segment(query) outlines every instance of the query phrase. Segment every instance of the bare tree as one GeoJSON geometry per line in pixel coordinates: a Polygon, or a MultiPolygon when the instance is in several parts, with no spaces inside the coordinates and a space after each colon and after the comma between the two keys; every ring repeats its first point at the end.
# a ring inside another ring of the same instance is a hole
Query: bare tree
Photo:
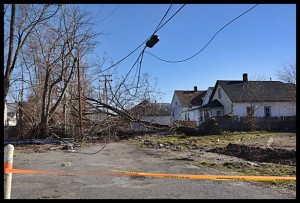
{"type": "Polygon", "coordinates": [[[249,106],[247,107],[246,116],[246,123],[250,131],[254,131],[256,128],[256,118],[255,113],[263,101],[263,99],[262,95],[264,94],[264,90],[263,87],[259,81],[258,82],[250,81],[251,82],[246,82],[243,86],[247,96],[249,106]]]}
{"type": "MultiPolygon", "coordinates": [[[[141,58],[139,57],[140,62],[134,72],[135,64],[124,77],[117,74],[117,65],[114,70],[104,71],[86,60],[85,56],[92,51],[96,44],[95,39],[99,34],[92,31],[93,25],[89,14],[81,11],[74,5],[12,5],[11,10],[11,18],[7,21],[11,27],[5,38],[7,42],[6,55],[7,62],[5,71],[6,93],[13,82],[20,84],[26,83],[28,99],[21,109],[24,114],[24,126],[28,131],[27,135],[34,135],[38,137],[49,135],[49,127],[57,127],[67,129],[67,125],[71,122],[74,132],[79,125],[78,116],[80,112],[78,102],[82,97],[83,129],[86,135],[103,132],[107,135],[118,129],[129,130],[130,122],[139,120],[128,111],[134,106],[145,99],[154,98],[160,93],[156,91],[156,84],[152,87],[149,74],[141,74],[141,58]],[[18,67],[22,68],[19,72],[14,70],[18,67]],[[80,73],[80,83],[76,82],[80,73]],[[99,78],[105,79],[100,83],[99,78]],[[109,78],[102,77],[109,74],[109,78]],[[22,77],[26,72],[26,78],[22,77]]],[[[156,128],[152,123],[140,121],[146,125],[156,128]]],[[[9,5],[4,11],[8,16],[9,5]]]]}
{"type": "Polygon", "coordinates": [[[7,26],[5,26],[5,30],[4,35],[5,43],[4,51],[6,60],[4,66],[5,71],[4,78],[4,99],[6,99],[11,84],[10,82],[11,76],[15,68],[18,66],[17,61],[20,55],[20,53],[36,26],[45,21],[52,18],[57,12],[60,6],[58,5],[53,5],[47,4],[43,5],[19,4],[21,5],[12,4],[10,7],[10,12],[7,4],[5,7],[5,18],[8,22],[9,27],[9,31],[6,30],[7,26]]]}
{"type": "MultiPolygon", "coordinates": [[[[130,109],[140,102],[146,99],[154,98],[159,94],[155,91],[155,87],[151,86],[149,80],[150,76],[148,74],[144,74],[139,78],[140,82],[138,86],[134,83],[130,79],[124,80],[124,77],[119,78],[116,74],[114,79],[107,82],[106,94],[107,98],[103,99],[99,93],[98,97],[90,97],[86,95],[85,98],[86,102],[97,112],[99,117],[95,120],[93,130],[97,129],[104,134],[108,134],[108,130],[109,131],[114,134],[118,131],[127,132],[131,132],[131,123],[137,121],[146,126],[150,128],[156,128],[161,125],[154,124],[150,122],[145,122],[131,112],[130,109]],[[100,128],[95,126],[107,126],[100,128]],[[113,84],[112,81],[116,81],[113,84]]],[[[93,134],[98,132],[95,131],[90,133],[93,134]]]]}
{"type": "Polygon", "coordinates": [[[290,92],[290,94],[296,102],[296,63],[294,59],[293,61],[288,63],[288,64],[283,65],[282,70],[278,70],[277,72],[277,76],[279,80],[285,83],[290,83],[291,85],[291,86],[288,91],[290,92]]]}
{"type": "Polygon", "coordinates": [[[35,90],[40,97],[41,104],[40,115],[40,121],[34,130],[35,134],[46,136],[49,121],[55,121],[53,118],[58,110],[61,116],[62,113],[61,107],[62,101],[71,81],[75,79],[74,72],[78,67],[77,60],[81,59],[85,54],[93,48],[96,44],[94,40],[97,34],[92,31],[87,13],[81,12],[77,7],[69,6],[61,6],[58,13],[50,20],[44,21],[35,27],[28,41],[26,48],[26,60],[33,62],[33,69],[32,74],[36,74],[32,77],[36,79],[36,86],[35,90]]]}
{"type": "Polygon", "coordinates": [[[283,82],[296,84],[296,62],[293,60],[294,61],[289,63],[285,65],[284,64],[282,70],[277,71],[277,76],[279,80],[283,82]]]}
{"type": "MultiPolygon", "coordinates": [[[[248,77],[247,79],[242,79],[244,80],[239,83],[237,83],[235,92],[236,96],[236,100],[234,104],[232,106],[237,105],[236,102],[243,103],[246,110],[245,114],[243,119],[245,119],[244,122],[247,127],[250,131],[254,131],[256,128],[256,117],[257,111],[266,99],[266,95],[267,91],[266,86],[262,83],[266,82],[264,77],[257,77],[257,79],[253,79],[248,81],[248,77]]],[[[234,115],[236,113],[232,112],[230,112],[234,115]]]]}

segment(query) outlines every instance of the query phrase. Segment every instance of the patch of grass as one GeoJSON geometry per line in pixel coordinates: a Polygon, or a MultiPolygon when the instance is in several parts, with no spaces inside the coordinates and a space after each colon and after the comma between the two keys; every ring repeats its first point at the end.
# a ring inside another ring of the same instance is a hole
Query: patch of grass
{"type": "MultiPolygon", "coordinates": [[[[167,143],[179,146],[178,148],[183,149],[209,148],[212,147],[226,147],[229,143],[234,144],[241,144],[245,140],[268,138],[277,136],[287,135],[291,133],[277,132],[272,132],[260,131],[258,132],[241,132],[225,133],[221,135],[189,136],[175,135],[152,137],[142,140],[128,140],[125,142],[141,147],[154,147],[151,145],[145,145],[144,140],[149,141],[154,144],[161,143],[167,143]]],[[[272,176],[296,176],[296,167],[292,166],[269,163],[259,164],[258,166],[245,163],[235,163],[233,162],[221,164],[213,162],[205,161],[199,162],[186,160],[182,160],[182,158],[178,158],[178,161],[184,161],[184,162],[195,166],[212,168],[220,171],[229,172],[233,172],[242,175],[272,176]]],[[[279,181],[275,182],[270,181],[268,184],[278,185],[295,188],[296,181],[279,181]]]]}
{"type": "MultiPolygon", "coordinates": [[[[260,131],[258,132],[241,132],[225,133],[222,135],[216,135],[194,136],[189,136],[175,135],[156,137],[151,137],[147,138],[147,140],[153,143],[170,143],[174,145],[178,145],[182,146],[183,149],[188,149],[187,145],[191,147],[189,148],[211,147],[223,147],[228,145],[229,143],[234,144],[239,144],[246,140],[261,138],[267,138],[275,136],[283,135],[289,133],[276,133],[270,132],[260,131]]],[[[142,144],[144,143],[139,140],[130,140],[125,141],[139,146],[144,145],[142,144]]]]}
{"type": "Polygon", "coordinates": [[[237,162],[226,162],[222,164],[218,164],[213,162],[189,162],[189,164],[200,166],[210,167],[221,171],[228,172],[236,172],[242,175],[246,175],[273,176],[296,176],[296,166],[281,165],[270,163],[262,165],[256,166],[251,166],[250,164],[237,162]]]}

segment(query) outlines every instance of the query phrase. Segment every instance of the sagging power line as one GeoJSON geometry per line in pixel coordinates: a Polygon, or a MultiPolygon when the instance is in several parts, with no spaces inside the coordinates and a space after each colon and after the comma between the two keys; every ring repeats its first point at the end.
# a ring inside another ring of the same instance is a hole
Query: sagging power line
{"type": "MultiPolygon", "coordinates": [[[[112,68],[117,65],[123,61],[136,51],[141,47],[154,35],[163,27],[177,14],[178,14],[178,12],[187,4],[185,4],[183,5],[168,19],[164,24],[160,25],[168,13],[172,6],[172,5],[170,6],[164,15],[162,19],[152,35],[149,37],[136,48],[123,58],[114,64],[107,68],[101,71],[104,72],[112,68]]],[[[141,55],[140,53],[139,55],[141,55]]]]}
{"type": "Polygon", "coordinates": [[[204,47],[199,51],[193,55],[185,59],[179,60],[168,60],[162,59],[153,54],[153,53],[145,51],[145,53],[147,53],[153,56],[157,59],[161,61],[167,62],[170,63],[177,63],[184,62],[191,59],[202,52],[206,47],[210,44],[217,34],[230,24],[248,12],[255,8],[258,4],[255,5],[235,18],[229,22],[217,31],[204,47]]]}
{"type": "Polygon", "coordinates": [[[185,5],[185,4],[180,7],[166,22],[161,25],[161,24],[169,12],[172,6],[172,3],[167,10],[156,28],[151,36],[135,49],[135,50],[128,54],[128,55],[118,62],[114,64],[108,68],[103,71],[105,71],[111,68],[124,60],[129,56],[143,45],[144,45],[144,47],[137,59],[126,75],[123,79],[122,81],[115,92],[114,91],[113,98],[114,98],[117,93],[120,89],[122,84],[124,83],[126,79],[129,75],[135,66],[136,64],[137,66],[137,70],[138,74],[133,78],[137,78],[136,88],[135,89],[135,94],[136,92],[138,87],[141,70],[142,62],[145,51],[145,50],[147,47],[151,48],[159,41],[159,37],[156,35],[155,34],[171,20],[185,5]]]}

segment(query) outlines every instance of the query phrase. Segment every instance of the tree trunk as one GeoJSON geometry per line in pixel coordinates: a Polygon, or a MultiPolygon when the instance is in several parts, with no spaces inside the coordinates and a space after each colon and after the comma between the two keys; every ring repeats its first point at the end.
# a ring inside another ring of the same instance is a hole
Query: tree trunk
{"type": "Polygon", "coordinates": [[[12,55],[14,46],[14,39],[15,21],[15,9],[16,5],[14,4],[12,4],[11,14],[10,29],[10,33],[9,48],[7,60],[6,69],[4,79],[4,99],[6,99],[8,92],[10,84],[10,78],[12,71],[11,63],[12,59],[12,55]]]}

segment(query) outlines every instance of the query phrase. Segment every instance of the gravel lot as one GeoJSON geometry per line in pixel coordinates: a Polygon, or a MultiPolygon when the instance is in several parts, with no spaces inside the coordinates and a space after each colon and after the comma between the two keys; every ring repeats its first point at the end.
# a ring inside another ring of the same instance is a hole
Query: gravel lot
{"type": "Polygon", "coordinates": [[[170,160],[163,158],[158,150],[154,149],[140,149],[128,144],[121,142],[112,142],[103,148],[104,144],[91,144],[82,148],[78,148],[75,152],[69,152],[60,149],[50,150],[51,146],[39,145],[41,146],[31,146],[32,151],[27,147],[15,147],[15,154],[13,167],[16,169],[22,169],[43,170],[77,172],[92,172],[115,173],[116,175],[89,175],[67,174],[63,175],[43,174],[13,174],[11,199],[296,199],[296,191],[265,185],[250,181],[234,181],[179,179],[144,177],[126,176],[118,175],[113,170],[127,171],[136,172],[178,174],[204,174],[233,175],[235,174],[221,172],[210,168],[193,166],[174,160],[170,160]]]}

